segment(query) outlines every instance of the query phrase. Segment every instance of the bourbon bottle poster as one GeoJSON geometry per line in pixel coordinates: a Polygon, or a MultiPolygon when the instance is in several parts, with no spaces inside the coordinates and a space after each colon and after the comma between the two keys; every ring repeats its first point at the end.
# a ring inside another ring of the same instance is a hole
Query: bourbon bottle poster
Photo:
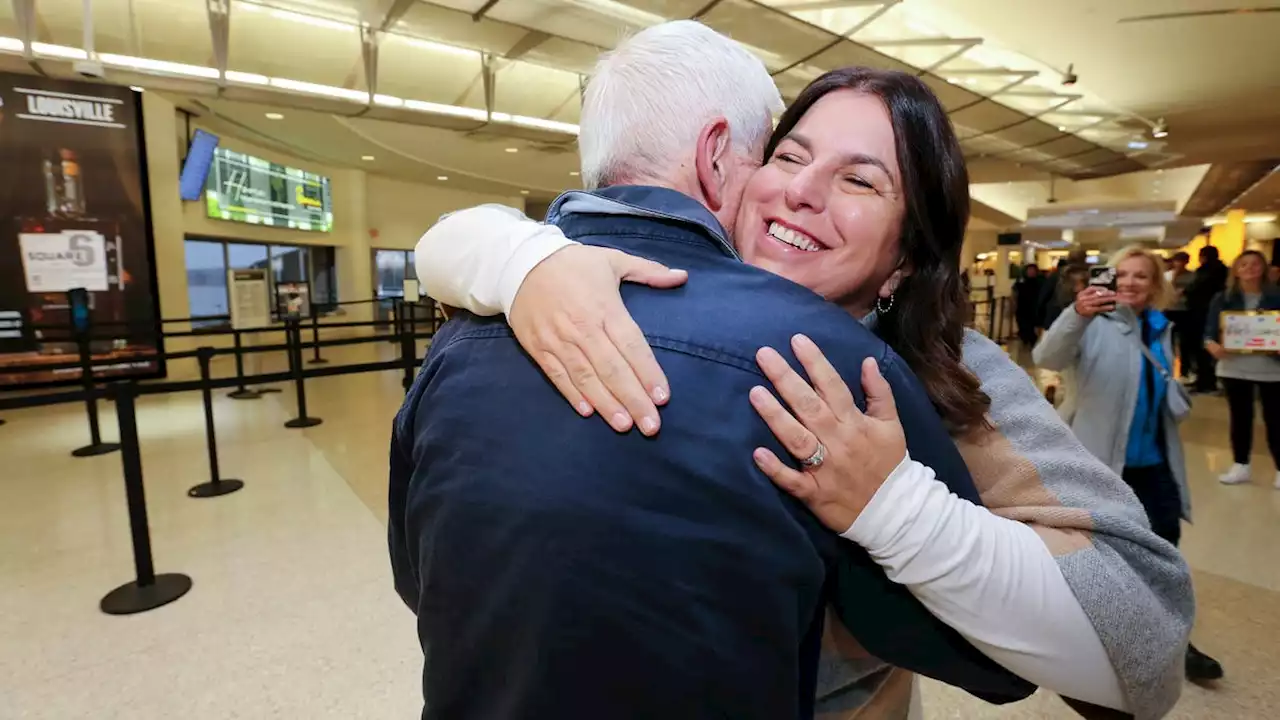
{"type": "Polygon", "coordinates": [[[82,373],[78,367],[55,367],[79,359],[78,341],[87,341],[96,378],[153,377],[163,374],[162,350],[143,143],[140,95],[127,87],[0,73],[0,389],[78,381],[82,373]],[[72,324],[68,292],[82,287],[89,294],[89,328],[80,334],[72,324]]]}

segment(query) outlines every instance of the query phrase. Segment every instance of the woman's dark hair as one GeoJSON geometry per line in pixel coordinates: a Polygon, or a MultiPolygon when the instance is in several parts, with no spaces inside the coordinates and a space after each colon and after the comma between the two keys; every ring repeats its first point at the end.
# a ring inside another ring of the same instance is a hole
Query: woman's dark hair
{"type": "Polygon", "coordinates": [[[962,364],[962,343],[970,303],[962,283],[961,253],[970,205],[968,173],[960,145],[944,108],[930,89],[918,77],[900,72],[861,67],[850,67],[829,71],[809,84],[785,111],[765,150],[765,162],[811,107],[829,93],[845,89],[878,97],[887,109],[894,132],[897,159],[901,175],[899,186],[906,207],[898,246],[906,273],[896,291],[891,311],[877,317],[876,333],[906,361],[953,432],[961,433],[986,426],[990,399],[981,389],[979,380],[962,364]]]}

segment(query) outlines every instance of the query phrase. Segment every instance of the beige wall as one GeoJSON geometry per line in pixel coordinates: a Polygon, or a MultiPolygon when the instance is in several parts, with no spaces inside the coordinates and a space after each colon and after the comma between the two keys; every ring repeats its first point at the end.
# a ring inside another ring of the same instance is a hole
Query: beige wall
{"type": "Polygon", "coordinates": [[[423,232],[434,224],[443,214],[482,203],[496,203],[523,209],[524,205],[519,197],[487,195],[407,182],[375,175],[368,175],[366,181],[368,230],[376,231],[377,237],[369,240],[373,247],[412,249],[423,232]]]}
{"type": "MultiPolygon", "coordinates": [[[[371,252],[373,247],[412,248],[420,234],[444,213],[483,203],[496,202],[523,209],[522,198],[490,196],[395,180],[357,170],[332,167],[298,158],[219,132],[222,145],[244,153],[330,177],[334,211],[333,232],[319,233],[218,220],[206,218],[204,202],[182,202],[179,193],[180,155],[183,136],[174,104],[152,91],[142,95],[153,232],[162,318],[189,317],[184,241],[187,235],[254,242],[334,246],[340,301],[372,298],[371,252]]],[[[175,338],[165,349],[178,352],[202,344],[220,344],[203,339],[175,338]]],[[[170,369],[170,377],[188,377],[194,373],[194,363],[178,361],[170,369]]],[[[350,307],[345,320],[372,319],[370,305],[350,307]]],[[[186,326],[168,325],[166,330],[183,330],[186,326]]]]}

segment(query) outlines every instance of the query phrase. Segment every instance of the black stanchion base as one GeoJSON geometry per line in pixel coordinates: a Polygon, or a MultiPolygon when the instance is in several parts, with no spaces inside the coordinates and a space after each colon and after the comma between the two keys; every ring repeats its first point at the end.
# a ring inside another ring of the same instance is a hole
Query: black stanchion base
{"type": "Polygon", "coordinates": [[[308,364],[326,364],[330,361],[324,358],[314,358],[307,360],[308,364]]]}
{"type": "Polygon", "coordinates": [[[188,496],[194,498],[207,498],[216,497],[229,494],[239,490],[245,487],[243,481],[236,479],[221,479],[217,482],[207,482],[191,487],[188,491],[188,496]]]}
{"type": "Polygon", "coordinates": [[[304,417],[300,417],[288,421],[283,425],[287,428],[295,429],[302,428],[313,427],[319,425],[323,422],[321,418],[304,417]]]}
{"type": "Polygon", "coordinates": [[[265,388],[260,388],[256,391],[261,394],[274,393],[282,393],[283,389],[278,388],[263,387],[265,388]]]}
{"type": "Polygon", "coordinates": [[[71,454],[75,457],[87,457],[103,455],[117,451],[121,448],[120,444],[114,443],[96,443],[73,450],[71,454]]]}
{"type": "Polygon", "coordinates": [[[228,397],[239,400],[259,399],[261,397],[261,393],[255,390],[244,389],[246,390],[238,390],[228,393],[228,397]]]}
{"type": "Polygon", "coordinates": [[[100,609],[105,613],[111,615],[125,615],[143,612],[157,608],[177,600],[188,592],[192,586],[192,579],[185,575],[173,573],[157,575],[153,584],[141,587],[136,581],[127,583],[110,592],[100,601],[100,609]]]}
{"type": "Polygon", "coordinates": [[[7,422],[3,419],[0,419],[0,426],[3,426],[7,422]]]}

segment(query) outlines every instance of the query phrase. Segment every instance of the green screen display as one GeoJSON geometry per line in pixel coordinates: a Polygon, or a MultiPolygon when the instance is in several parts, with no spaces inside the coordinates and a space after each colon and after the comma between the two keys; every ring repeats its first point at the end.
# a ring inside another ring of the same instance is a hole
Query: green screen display
{"type": "Polygon", "coordinates": [[[330,232],[333,220],[330,181],[327,177],[271,162],[218,146],[215,152],[206,187],[207,215],[211,218],[308,231],[330,232]]]}

